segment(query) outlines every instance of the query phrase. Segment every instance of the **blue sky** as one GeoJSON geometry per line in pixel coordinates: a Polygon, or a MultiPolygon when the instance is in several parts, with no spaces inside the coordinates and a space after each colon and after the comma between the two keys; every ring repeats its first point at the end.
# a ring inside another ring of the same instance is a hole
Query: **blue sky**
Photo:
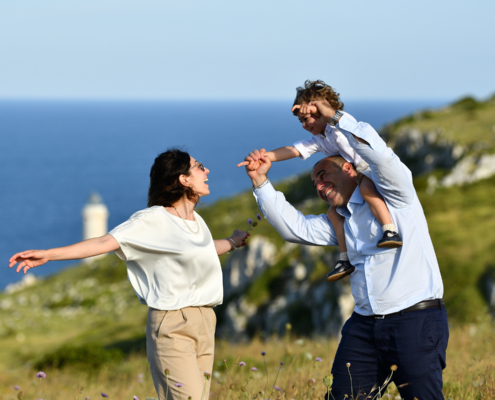
{"type": "Polygon", "coordinates": [[[308,79],[322,79],[334,86],[346,99],[452,99],[467,95],[484,98],[495,93],[495,0],[482,0],[469,3],[456,0],[416,1],[382,0],[271,1],[193,0],[173,1],[165,0],[46,0],[42,2],[31,0],[0,1],[0,98],[182,99],[293,99],[294,88],[308,79]]]}

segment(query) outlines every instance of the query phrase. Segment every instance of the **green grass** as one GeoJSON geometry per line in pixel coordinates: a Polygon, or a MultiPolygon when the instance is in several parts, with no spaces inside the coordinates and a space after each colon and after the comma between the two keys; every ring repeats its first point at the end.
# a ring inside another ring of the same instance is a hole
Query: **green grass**
{"type": "Polygon", "coordinates": [[[475,322],[486,315],[488,308],[487,300],[483,290],[487,276],[495,265],[495,211],[494,203],[495,193],[495,177],[465,186],[438,189],[433,195],[428,195],[424,190],[418,193],[425,212],[442,274],[445,290],[444,300],[452,320],[458,322],[475,322]]]}
{"type": "Polygon", "coordinates": [[[387,126],[384,130],[389,137],[393,138],[401,129],[410,128],[417,128],[424,132],[431,131],[437,131],[442,133],[444,138],[452,140],[461,145],[483,147],[487,150],[493,150],[495,147],[495,96],[488,100],[483,102],[478,102],[473,99],[463,99],[441,110],[429,110],[412,115],[387,126]]]}
{"type": "MultiPolygon", "coordinates": [[[[338,339],[298,339],[287,333],[282,339],[273,338],[267,341],[255,339],[247,343],[234,344],[224,341],[217,341],[211,388],[211,399],[227,400],[247,397],[253,400],[265,388],[266,378],[263,359],[260,353],[265,350],[268,373],[267,398],[271,391],[279,368],[280,372],[276,383],[283,391],[273,391],[271,399],[320,399],[327,392],[322,380],[330,371],[337,345],[338,339]],[[245,361],[246,367],[236,366],[241,361],[245,361]],[[257,372],[250,372],[251,367],[257,367],[257,372]],[[316,357],[320,357],[323,362],[315,362],[316,357]],[[279,361],[284,361],[284,366],[280,367],[279,361]],[[246,387],[246,392],[242,391],[241,386],[246,387]],[[229,388],[234,383],[234,390],[229,388]]],[[[26,367],[9,368],[0,375],[0,398],[7,400],[18,399],[14,385],[19,385],[27,399],[40,398],[54,400],[100,398],[102,391],[115,399],[131,399],[136,395],[139,399],[156,398],[145,354],[134,353],[121,363],[109,365],[96,372],[69,367],[61,370],[43,370],[48,375],[41,383],[41,396],[38,382],[35,376],[37,371],[26,367]]],[[[447,353],[447,367],[444,371],[444,394],[446,399],[458,400],[493,399],[495,395],[495,324],[485,321],[477,325],[469,325],[451,329],[450,341],[447,353]]],[[[387,390],[393,399],[397,394],[397,390],[392,383],[387,390]]]]}

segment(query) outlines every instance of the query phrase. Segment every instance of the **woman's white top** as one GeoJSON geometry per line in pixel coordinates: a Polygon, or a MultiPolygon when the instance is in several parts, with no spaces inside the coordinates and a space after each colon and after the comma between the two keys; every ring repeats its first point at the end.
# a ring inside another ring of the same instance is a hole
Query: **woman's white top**
{"type": "MultiPolygon", "coordinates": [[[[322,134],[313,135],[310,139],[296,142],[293,146],[299,151],[301,159],[305,160],[315,153],[320,152],[327,156],[341,155],[346,161],[354,164],[359,173],[369,167],[368,164],[362,159],[350,145],[348,140],[337,126],[332,126],[328,123],[326,126],[325,132],[322,134]]],[[[355,122],[357,121],[350,115],[344,112],[343,113],[355,122]]]]}
{"type": "Polygon", "coordinates": [[[223,297],[222,274],[221,266],[210,231],[202,218],[194,211],[195,221],[184,220],[171,214],[164,207],[154,206],[135,213],[126,221],[109,232],[117,241],[121,247],[115,253],[127,263],[128,278],[141,303],[160,310],[175,310],[192,306],[214,306],[222,303],[223,297]],[[192,233],[185,224],[195,232],[199,229],[199,233],[192,233]]]}

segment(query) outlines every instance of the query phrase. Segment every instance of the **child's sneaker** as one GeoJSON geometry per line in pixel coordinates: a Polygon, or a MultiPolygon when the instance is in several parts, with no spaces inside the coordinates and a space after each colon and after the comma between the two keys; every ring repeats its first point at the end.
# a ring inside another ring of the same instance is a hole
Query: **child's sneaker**
{"type": "Polygon", "coordinates": [[[326,278],[328,282],[332,282],[341,279],[346,276],[351,274],[355,269],[355,268],[348,260],[344,261],[343,260],[339,260],[336,265],[334,269],[328,274],[326,278]]]}
{"type": "Polygon", "coordinates": [[[382,248],[397,248],[402,246],[403,244],[402,240],[398,233],[388,230],[386,230],[383,235],[381,239],[377,242],[377,247],[382,248]]]}

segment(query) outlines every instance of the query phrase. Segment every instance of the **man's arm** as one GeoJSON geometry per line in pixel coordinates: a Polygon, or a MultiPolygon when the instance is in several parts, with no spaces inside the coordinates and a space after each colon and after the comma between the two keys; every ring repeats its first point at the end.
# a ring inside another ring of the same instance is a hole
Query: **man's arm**
{"type": "Polygon", "coordinates": [[[372,173],[372,180],[379,191],[386,200],[397,208],[402,208],[411,204],[416,196],[412,180],[412,175],[409,169],[401,162],[399,158],[386,144],[370,124],[360,122],[356,122],[344,115],[340,119],[338,125],[344,136],[346,136],[351,147],[368,163],[372,173]]]}
{"type": "Polygon", "coordinates": [[[311,245],[337,245],[337,241],[335,233],[332,226],[327,217],[326,214],[305,216],[286,201],[284,195],[274,189],[272,185],[268,182],[267,174],[271,166],[271,162],[269,158],[264,156],[265,153],[263,149],[259,151],[257,150],[249,154],[253,159],[260,162],[258,169],[254,170],[246,169],[247,174],[251,179],[254,189],[254,193],[261,211],[270,224],[277,230],[284,240],[295,243],[311,245]]]}

